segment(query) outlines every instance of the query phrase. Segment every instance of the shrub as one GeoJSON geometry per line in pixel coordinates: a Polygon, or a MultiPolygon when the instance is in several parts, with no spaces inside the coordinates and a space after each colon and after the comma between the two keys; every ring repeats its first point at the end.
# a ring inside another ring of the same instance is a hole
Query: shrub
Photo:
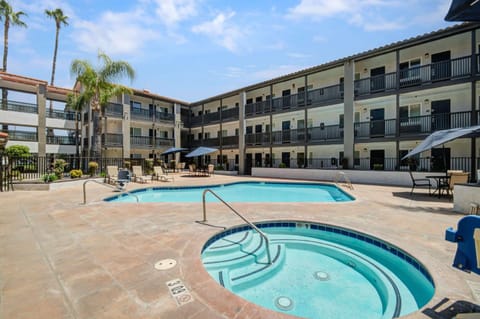
{"type": "Polygon", "coordinates": [[[224,166],[222,165],[217,165],[215,168],[215,170],[225,170],[224,166]]]}
{"type": "Polygon", "coordinates": [[[30,157],[31,155],[28,146],[20,145],[14,145],[7,147],[5,150],[5,155],[12,157],[30,157]]]}
{"type": "Polygon", "coordinates": [[[131,162],[130,161],[126,161],[124,162],[125,168],[130,169],[131,167],[131,162]]]}
{"type": "Polygon", "coordinates": [[[90,176],[94,176],[98,168],[98,163],[94,161],[92,161],[88,163],[88,171],[90,175],[90,176]]]}
{"type": "Polygon", "coordinates": [[[66,161],[62,159],[56,159],[54,163],[54,172],[58,179],[61,179],[62,177],[66,166],[68,165],[66,161]]]}
{"type": "Polygon", "coordinates": [[[285,163],[283,163],[283,162],[279,164],[279,168],[286,168],[287,167],[285,163]]]}
{"type": "Polygon", "coordinates": [[[49,174],[45,174],[42,176],[42,180],[47,183],[55,181],[58,179],[57,175],[53,173],[49,174]]]}
{"type": "Polygon", "coordinates": [[[74,169],[70,171],[70,177],[73,178],[78,178],[82,177],[83,174],[81,170],[77,169],[74,169]]]}

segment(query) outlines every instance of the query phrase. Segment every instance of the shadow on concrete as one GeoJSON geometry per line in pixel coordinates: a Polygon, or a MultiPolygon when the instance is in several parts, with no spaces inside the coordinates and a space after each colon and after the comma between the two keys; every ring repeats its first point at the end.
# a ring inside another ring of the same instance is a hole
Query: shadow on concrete
{"type": "Polygon", "coordinates": [[[451,302],[451,300],[447,298],[443,298],[438,304],[433,307],[424,309],[422,313],[433,319],[449,319],[454,318],[457,314],[466,313],[479,313],[480,317],[480,306],[476,304],[466,301],[458,300],[460,301],[451,302]]]}
{"type": "Polygon", "coordinates": [[[428,193],[413,193],[411,196],[409,191],[405,192],[392,192],[393,196],[402,198],[414,201],[431,202],[442,202],[446,203],[451,202],[451,197],[447,197],[443,196],[439,198],[438,196],[434,195],[428,195],[428,193]]]}

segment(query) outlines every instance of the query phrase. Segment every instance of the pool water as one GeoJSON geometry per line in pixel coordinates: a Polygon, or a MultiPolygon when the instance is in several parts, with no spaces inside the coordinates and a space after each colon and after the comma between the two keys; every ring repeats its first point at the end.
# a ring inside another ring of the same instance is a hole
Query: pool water
{"type": "Polygon", "coordinates": [[[273,310],[305,318],[356,318],[381,319],[402,316],[418,310],[432,298],[434,291],[433,280],[423,265],[417,260],[400,249],[386,242],[371,236],[335,226],[311,223],[295,222],[270,222],[257,224],[266,234],[270,242],[270,248],[273,264],[269,265],[267,261],[266,246],[259,235],[247,226],[234,228],[217,235],[207,242],[202,253],[202,260],[209,274],[220,284],[234,293],[254,303],[273,310]]]}
{"type": "MultiPolygon", "coordinates": [[[[220,196],[225,202],[341,202],[352,201],[353,197],[334,185],[317,183],[289,183],[267,182],[239,182],[227,184],[197,187],[156,187],[137,190],[130,192],[137,196],[140,202],[202,202],[202,192],[207,188],[212,190],[220,196]]],[[[106,201],[123,202],[136,202],[136,197],[124,193],[120,195],[107,198],[106,201]]],[[[209,202],[219,201],[211,194],[207,192],[206,199],[209,202]]]]}

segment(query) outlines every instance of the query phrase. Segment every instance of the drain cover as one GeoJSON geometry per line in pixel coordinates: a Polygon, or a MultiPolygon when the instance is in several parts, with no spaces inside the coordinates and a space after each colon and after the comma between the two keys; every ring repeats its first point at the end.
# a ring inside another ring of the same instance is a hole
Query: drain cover
{"type": "Polygon", "coordinates": [[[313,275],[315,279],[322,281],[326,281],[330,279],[330,277],[328,273],[321,271],[315,271],[313,275]]]}
{"type": "Polygon", "coordinates": [[[285,311],[290,310],[293,308],[293,301],[289,298],[285,296],[281,296],[277,298],[276,297],[275,304],[277,307],[278,308],[285,311]]]}
{"type": "Polygon", "coordinates": [[[155,269],[160,270],[167,270],[173,268],[177,264],[176,260],[172,259],[165,259],[159,261],[154,265],[155,269]]]}

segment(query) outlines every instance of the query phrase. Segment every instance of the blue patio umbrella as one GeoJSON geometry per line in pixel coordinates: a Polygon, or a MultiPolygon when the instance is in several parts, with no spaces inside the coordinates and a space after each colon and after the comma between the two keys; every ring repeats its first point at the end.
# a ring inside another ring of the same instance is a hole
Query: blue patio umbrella
{"type": "Polygon", "coordinates": [[[186,148],[178,147],[180,148],[174,147],[172,147],[170,148],[165,151],[161,153],[161,155],[165,155],[172,154],[183,151],[185,151],[188,149],[186,148]]]}
{"type": "Polygon", "coordinates": [[[450,8],[445,18],[446,21],[480,21],[480,2],[477,0],[453,0],[451,4],[450,8]]]}
{"type": "Polygon", "coordinates": [[[187,157],[196,157],[205,155],[218,151],[218,150],[219,149],[200,146],[191,152],[184,156],[187,157]]]}

